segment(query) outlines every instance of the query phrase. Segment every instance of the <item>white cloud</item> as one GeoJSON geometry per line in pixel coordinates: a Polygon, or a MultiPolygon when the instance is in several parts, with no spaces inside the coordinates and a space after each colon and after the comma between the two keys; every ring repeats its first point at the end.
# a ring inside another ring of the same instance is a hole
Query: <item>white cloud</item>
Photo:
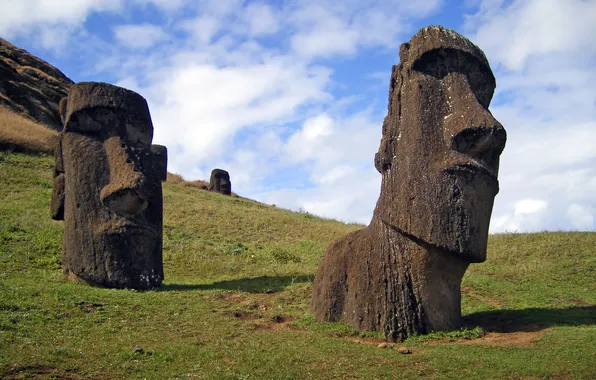
{"type": "Polygon", "coordinates": [[[512,215],[495,215],[491,221],[491,229],[501,232],[522,232],[528,230],[540,230],[546,220],[550,220],[553,216],[548,204],[545,200],[529,199],[523,199],[515,203],[512,215]]]}
{"type": "Polygon", "coordinates": [[[329,57],[336,54],[352,54],[356,50],[359,37],[358,31],[352,29],[348,23],[343,19],[332,14],[330,10],[320,5],[312,5],[298,11],[293,15],[292,20],[296,26],[298,24],[303,31],[294,35],[291,40],[292,47],[297,54],[308,58],[316,56],[329,57]]]}
{"type": "Polygon", "coordinates": [[[301,128],[290,137],[285,145],[286,157],[289,162],[305,162],[308,166],[310,187],[295,192],[290,189],[280,189],[262,196],[266,202],[293,209],[301,209],[322,216],[348,221],[355,221],[368,224],[379,193],[381,176],[374,167],[373,158],[380,140],[381,120],[366,110],[346,117],[334,116],[327,113],[322,113],[305,120],[301,128]]]}
{"type": "Polygon", "coordinates": [[[444,0],[427,0],[423,1],[417,1],[405,2],[403,12],[417,17],[425,17],[430,15],[435,12],[444,4],[444,0]]]}
{"type": "Polygon", "coordinates": [[[62,24],[69,25],[81,25],[91,12],[117,11],[122,8],[122,0],[80,0],[74,1],[52,0],[3,0],[0,5],[2,12],[2,17],[0,17],[0,34],[10,38],[18,34],[31,34],[50,26],[62,24]]]}
{"type": "Polygon", "coordinates": [[[249,3],[243,13],[245,19],[249,26],[249,34],[252,36],[260,36],[273,34],[279,30],[280,26],[278,19],[279,15],[268,5],[261,3],[249,3]]]}
{"type": "Polygon", "coordinates": [[[202,44],[207,44],[211,41],[213,37],[218,31],[221,25],[218,19],[212,16],[204,15],[191,20],[188,20],[182,23],[182,28],[192,35],[202,44]]]}
{"type": "Polygon", "coordinates": [[[334,120],[328,115],[324,113],[308,119],[307,119],[300,130],[290,137],[288,141],[287,147],[289,155],[299,161],[311,159],[318,151],[325,148],[322,138],[323,138],[332,134],[334,129],[334,120]]]}
{"type": "Polygon", "coordinates": [[[572,203],[567,210],[567,215],[571,222],[571,224],[575,229],[582,230],[594,229],[594,215],[595,213],[593,207],[583,207],[576,203],[572,203]]]}
{"type": "MultiPolygon", "coordinates": [[[[596,2],[580,0],[516,0],[506,8],[495,8],[494,1],[484,1],[488,4],[477,14],[468,19],[469,25],[481,23],[476,32],[475,41],[489,54],[489,58],[495,59],[504,64],[510,70],[521,70],[533,55],[548,54],[563,54],[571,52],[582,52],[586,55],[594,54],[596,50],[594,39],[596,32],[596,2]]],[[[502,1],[497,1],[496,5],[501,5],[502,1]]]]}
{"type": "MultiPolygon", "coordinates": [[[[379,142],[383,114],[374,107],[385,101],[389,71],[379,74],[379,65],[368,69],[365,54],[372,53],[395,64],[399,44],[415,32],[414,23],[436,12],[443,2],[435,0],[413,2],[368,0],[277,2],[230,0],[137,0],[128,3],[120,0],[64,2],[57,0],[2,1],[1,35],[8,37],[20,35],[47,49],[68,48],[74,58],[84,57],[84,70],[79,79],[106,80],[136,90],[148,99],[155,127],[155,142],[169,146],[170,169],[190,179],[208,178],[210,170],[218,166],[230,171],[236,193],[286,207],[346,220],[368,223],[379,193],[380,175],[373,167],[373,158],[379,142]],[[118,45],[85,31],[85,22],[93,12],[119,12],[129,24],[138,7],[150,5],[144,12],[159,10],[161,23],[112,26],[118,45]],[[345,73],[336,74],[333,67],[341,61],[353,65],[354,78],[381,77],[383,88],[371,90],[345,82],[345,73]],[[74,34],[77,43],[67,43],[74,34]]],[[[594,229],[596,197],[596,87],[596,57],[594,1],[568,0],[469,0],[480,9],[466,20],[468,33],[487,54],[497,78],[497,91],[491,110],[508,131],[508,142],[502,157],[500,174],[501,190],[496,199],[491,226],[493,232],[509,230],[526,231],[563,228],[594,229]]]]}
{"type": "Polygon", "coordinates": [[[299,63],[288,62],[285,58],[280,57],[264,63],[240,67],[218,67],[213,65],[187,63],[168,68],[164,74],[164,79],[156,82],[145,90],[151,103],[155,127],[155,141],[168,145],[181,147],[181,153],[170,160],[174,170],[184,173],[200,163],[203,167],[218,157],[224,156],[234,135],[244,129],[263,124],[277,123],[292,118],[298,107],[315,101],[324,102],[330,98],[325,89],[329,79],[329,72],[307,67],[299,63]]]}
{"type": "Polygon", "coordinates": [[[417,6],[398,1],[366,1],[346,1],[341,3],[326,1],[304,1],[288,15],[287,23],[297,31],[291,38],[291,45],[296,54],[306,59],[329,58],[340,55],[354,55],[360,48],[375,47],[381,47],[394,49],[398,46],[397,38],[406,28],[408,22],[435,12],[443,1],[432,1],[416,2],[417,6]]]}
{"type": "Polygon", "coordinates": [[[134,3],[139,5],[146,6],[149,4],[151,4],[155,6],[161,10],[168,12],[174,12],[179,10],[190,1],[188,0],[133,0],[134,3]]]}
{"type": "Polygon", "coordinates": [[[515,207],[514,214],[516,216],[527,214],[539,213],[547,209],[548,203],[542,200],[529,199],[525,199],[517,202],[515,207]]]}
{"type": "Polygon", "coordinates": [[[115,37],[119,43],[127,47],[132,48],[144,49],[152,47],[158,43],[168,39],[168,36],[160,26],[149,24],[131,24],[129,25],[119,25],[114,28],[114,33],[115,37]]]}

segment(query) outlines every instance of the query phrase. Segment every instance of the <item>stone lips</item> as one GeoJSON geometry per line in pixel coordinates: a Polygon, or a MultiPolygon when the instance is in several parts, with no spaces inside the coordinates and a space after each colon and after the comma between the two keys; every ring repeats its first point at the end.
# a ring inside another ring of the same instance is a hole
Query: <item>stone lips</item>
{"type": "Polygon", "coordinates": [[[141,96],[129,90],[103,83],[86,83],[74,84],[67,99],[59,103],[65,125],[62,133],[56,161],[54,192],[51,205],[52,217],[60,219],[60,200],[64,203],[62,214],[65,224],[62,264],[70,277],[90,284],[109,287],[146,289],[161,285],[163,278],[162,245],[163,204],[161,182],[165,179],[167,155],[166,147],[151,144],[153,130],[147,104],[141,96]]]}
{"type": "Polygon", "coordinates": [[[382,331],[388,339],[400,340],[415,334],[458,327],[461,319],[460,292],[461,279],[469,263],[485,261],[488,228],[494,197],[498,191],[498,161],[506,140],[505,130],[487,110],[495,88],[494,76],[483,52],[463,36],[443,27],[433,26],[421,30],[400,48],[400,64],[392,68],[387,115],[383,123],[381,144],[374,160],[376,169],[382,174],[381,192],[370,225],[339,240],[329,247],[315,277],[311,309],[318,321],[342,321],[361,331],[382,331]]]}

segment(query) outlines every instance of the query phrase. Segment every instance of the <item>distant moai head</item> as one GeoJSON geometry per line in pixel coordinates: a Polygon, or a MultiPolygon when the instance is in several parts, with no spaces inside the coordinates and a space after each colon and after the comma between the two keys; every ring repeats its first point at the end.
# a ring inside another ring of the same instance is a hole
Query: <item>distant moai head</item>
{"type": "Polygon", "coordinates": [[[375,166],[382,175],[381,193],[375,212],[386,223],[398,231],[455,254],[469,262],[485,261],[489,222],[494,198],[498,191],[497,176],[500,156],[506,141],[506,131],[488,110],[495,87],[495,80],[486,57],[480,49],[466,38],[446,28],[431,26],[421,30],[400,48],[400,64],[393,67],[391,82],[388,114],[383,125],[383,135],[379,150],[375,157],[375,166]]]}
{"type": "Polygon", "coordinates": [[[92,284],[111,287],[144,289],[159,286],[163,279],[162,246],[162,222],[163,208],[161,181],[166,180],[167,151],[164,146],[152,145],[153,128],[146,100],[137,93],[119,87],[103,83],[84,82],[73,85],[67,98],[62,100],[59,107],[64,126],[56,156],[56,165],[52,203],[52,218],[65,221],[63,264],[68,274],[92,284]]]}
{"type": "Polygon", "coordinates": [[[211,173],[210,180],[210,188],[209,186],[210,191],[217,192],[226,195],[231,195],[231,184],[230,177],[228,172],[222,169],[213,169],[211,173]]]}

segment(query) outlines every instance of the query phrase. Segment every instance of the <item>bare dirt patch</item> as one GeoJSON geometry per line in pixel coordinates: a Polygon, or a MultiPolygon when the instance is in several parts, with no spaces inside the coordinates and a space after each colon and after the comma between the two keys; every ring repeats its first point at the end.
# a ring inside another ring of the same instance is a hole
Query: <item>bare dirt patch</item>
{"type": "Polygon", "coordinates": [[[222,292],[215,295],[217,296],[215,297],[224,299],[227,301],[238,304],[248,304],[249,300],[247,298],[243,293],[239,292],[222,292]]]}
{"type": "Polygon", "coordinates": [[[0,372],[0,378],[5,379],[45,379],[52,378],[68,380],[93,379],[106,379],[111,377],[103,376],[106,374],[91,376],[87,375],[83,376],[73,372],[70,372],[49,366],[41,365],[31,365],[29,366],[13,367],[4,372],[0,372]]]}
{"type": "Polygon", "coordinates": [[[493,346],[506,346],[519,347],[528,346],[534,343],[535,341],[551,331],[553,330],[549,328],[538,331],[523,331],[506,333],[492,332],[487,333],[486,335],[480,338],[471,340],[462,339],[452,343],[454,344],[473,344],[493,346]]]}
{"type": "Polygon", "coordinates": [[[540,330],[530,331],[500,332],[489,332],[485,335],[476,339],[467,339],[447,340],[443,339],[433,340],[426,343],[428,345],[433,346],[441,344],[456,345],[475,345],[498,346],[520,347],[529,346],[546,334],[553,330],[550,328],[545,328],[540,330]]]}
{"type": "Polygon", "coordinates": [[[296,318],[282,315],[276,315],[270,318],[263,318],[258,321],[254,326],[256,330],[280,331],[285,329],[298,330],[300,329],[292,323],[296,318]]]}
{"type": "Polygon", "coordinates": [[[237,305],[235,309],[224,311],[221,315],[234,319],[251,322],[253,330],[281,331],[286,329],[297,330],[301,329],[293,323],[297,318],[283,314],[272,314],[271,299],[276,295],[270,294],[262,294],[257,301],[253,297],[247,298],[243,292],[221,292],[216,295],[217,298],[223,299],[233,304],[237,305]]]}
{"type": "Polygon", "coordinates": [[[504,305],[503,301],[483,296],[479,294],[471,288],[469,287],[462,287],[461,289],[462,293],[463,293],[475,299],[492,306],[496,308],[500,308],[504,307],[504,305]]]}
{"type": "Polygon", "coordinates": [[[347,339],[346,340],[356,343],[369,345],[377,347],[381,344],[387,343],[390,344],[394,344],[383,339],[378,338],[366,337],[360,337],[350,336],[345,338],[347,339]]]}
{"type": "Polygon", "coordinates": [[[248,320],[257,320],[261,318],[261,316],[255,313],[241,310],[236,310],[232,311],[228,311],[224,312],[224,315],[233,318],[247,321],[248,320]]]}

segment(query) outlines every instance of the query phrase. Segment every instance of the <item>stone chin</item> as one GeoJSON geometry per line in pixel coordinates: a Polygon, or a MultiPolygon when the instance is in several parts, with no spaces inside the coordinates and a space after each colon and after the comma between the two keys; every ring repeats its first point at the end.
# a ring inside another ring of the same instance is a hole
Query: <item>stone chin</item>
{"type": "Polygon", "coordinates": [[[464,169],[459,168],[450,168],[444,171],[447,197],[443,198],[441,214],[445,224],[450,224],[440,229],[445,235],[441,237],[441,233],[429,243],[434,245],[471,263],[476,263],[485,261],[490,218],[495,197],[498,191],[498,181],[494,177],[471,170],[464,169]]]}
{"type": "Polygon", "coordinates": [[[123,226],[96,231],[95,235],[96,241],[100,243],[99,251],[104,252],[105,264],[109,278],[106,279],[106,285],[110,287],[123,288],[148,289],[160,286],[163,279],[163,273],[161,261],[161,241],[157,231],[127,223],[123,226]]]}
{"type": "Polygon", "coordinates": [[[429,173],[414,188],[399,186],[391,192],[386,187],[380,197],[399,205],[400,213],[390,213],[388,208],[380,211],[381,220],[387,225],[406,236],[420,245],[440,250],[449,255],[453,255],[469,263],[476,263],[485,261],[490,218],[495,197],[498,191],[498,181],[493,177],[476,169],[460,166],[449,166],[448,168],[429,173]],[[408,217],[418,215],[419,219],[408,217]]]}

